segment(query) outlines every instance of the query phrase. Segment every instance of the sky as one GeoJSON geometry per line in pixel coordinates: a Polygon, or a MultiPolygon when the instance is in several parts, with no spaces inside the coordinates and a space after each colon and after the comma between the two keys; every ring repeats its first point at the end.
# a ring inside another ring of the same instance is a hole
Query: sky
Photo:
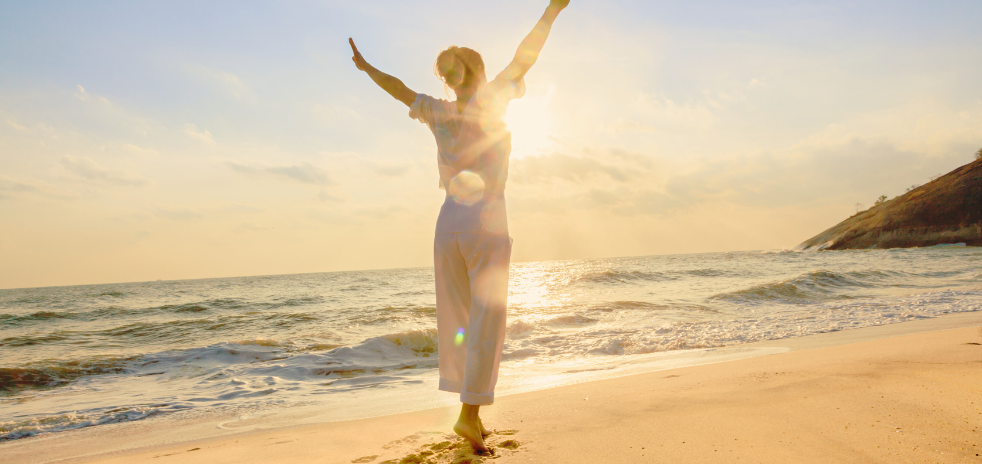
{"type": "MultiPolygon", "coordinates": [[[[186,1],[2,2],[0,13],[0,288],[4,288],[432,266],[432,234],[444,193],[438,186],[435,143],[428,129],[354,67],[346,38],[353,37],[369,63],[402,79],[413,91],[448,98],[432,69],[437,52],[450,45],[470,46],[482,53],[491,76],[505,66],[548,2],[544,1],[186,1]]],[[[982,46],[982,2],[876,2],[572,1],[557,21],[536,66],[526,75],[527,95],[511,104],[506,118],[514,136],[507,195],[514,261],[525,261],[791,248],[884,196],[892,197],[970,161],[982,144],[982,46]]]]}

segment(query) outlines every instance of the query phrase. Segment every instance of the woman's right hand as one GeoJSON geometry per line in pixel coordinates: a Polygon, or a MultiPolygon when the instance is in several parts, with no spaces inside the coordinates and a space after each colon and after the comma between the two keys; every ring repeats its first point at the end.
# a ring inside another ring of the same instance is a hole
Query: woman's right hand
{"type": "Polygon", "coordinates": [[[571,0],[550,0],[550,7],[553,8],[557,8],[561,10],[565,9],[569,4],[571,0]]]}
{"type": "Polygon", "coordinates": [[[362,71],[366,70],[368,66],[367,62],[357,48],[352,38],[349,38],[349,43],[352,49],[353,54],[352,59],[358,69],[362,71]]]}

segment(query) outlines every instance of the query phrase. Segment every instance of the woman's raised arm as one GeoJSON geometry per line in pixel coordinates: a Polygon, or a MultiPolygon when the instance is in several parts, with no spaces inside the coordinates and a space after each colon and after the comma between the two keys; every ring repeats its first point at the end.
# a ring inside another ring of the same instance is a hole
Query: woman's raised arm
{"type": "Polygon", "coordinates": [[[352,49],[353,54],[352,59],[358,69],[367,73],[376,84],[396,99],[403,103],[407,106],[411,106],[415,99],[417,94],[406,86],[402,81],[377,69],[371,65],[364,59],[351,38],[349,38],[349,43],[352,49]]]}
{"type": "Polygon", "coordinates": [[[513,60],[498,76],[514,80],[519,80],[527,73],[535,62],[551,30],[552,25],[560,12],[569,5],[569,0],[550,0],[550,4],[538,22],[533,29],[520,44],[513,60]]]}

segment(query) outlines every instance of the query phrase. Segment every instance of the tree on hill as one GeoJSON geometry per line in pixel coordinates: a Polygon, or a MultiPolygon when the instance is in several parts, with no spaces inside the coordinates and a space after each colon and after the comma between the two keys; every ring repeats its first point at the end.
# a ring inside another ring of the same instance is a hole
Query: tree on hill
{"type": "Polygon", "coordinates": [[[977,159],[982,159],[982,148],[981,148],[976,152],[975,157],[977,159]]]}

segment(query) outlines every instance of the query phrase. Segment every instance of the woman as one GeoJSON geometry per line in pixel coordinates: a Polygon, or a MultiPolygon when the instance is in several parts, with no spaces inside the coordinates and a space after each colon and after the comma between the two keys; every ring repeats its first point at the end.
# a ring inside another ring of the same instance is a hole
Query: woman
{"type": "Polygon", "coordinates": [[[453,431],[470,442],[477,452],[488,451],[482,438],[489,434],[479,419],[479,406],[492,404],[504,339],[509,266],[512,240],[508,235],[504,193],[510,150],[510,135],[502,119],[508,102],[524,95],[524,76],[535,62],[557,16],[568,4],[570,0],[551,0],[542,17],[520,45],[511,63],[491,81],[487,80],[483,60],[477,52],[468,48],[453,46],[439,53],[434,70],[444,83],[453,90],[456,98],[453,102],[415,93],[398,79],[378,70],[366,62],[351,39],[352,59],[359,70],[366,72],[377,85],[410,108],[409,116],[428,125],[437,140],[440,186],[448,192],[437,222],[434,246],[440,382],[439,390],[459,393],[463,408],[453,431]]]}

